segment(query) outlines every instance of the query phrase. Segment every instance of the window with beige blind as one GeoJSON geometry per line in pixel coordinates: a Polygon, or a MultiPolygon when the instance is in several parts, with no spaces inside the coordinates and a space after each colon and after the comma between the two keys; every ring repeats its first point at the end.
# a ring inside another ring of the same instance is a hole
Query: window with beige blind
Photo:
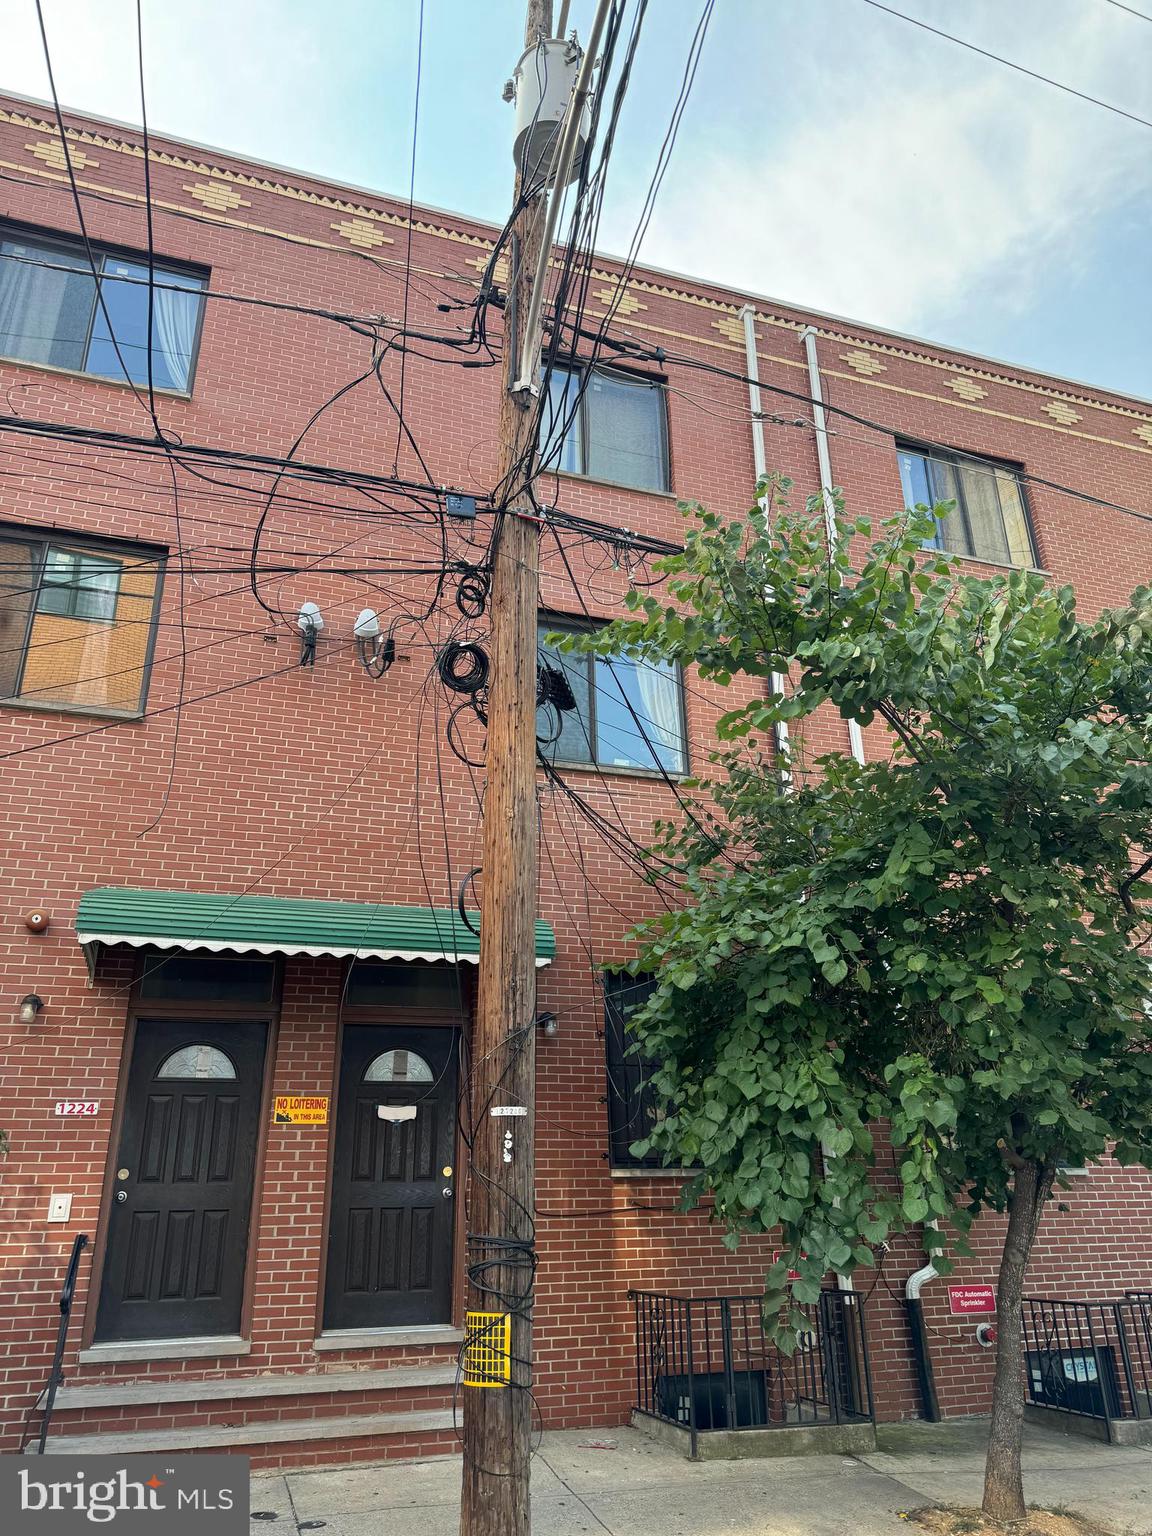
{"type": "Polygon", "coordinates": [[[912,445],[898,444],[898,460],[906,506],[933,508],[941,503],[954,503],[952,511],[936,518],[936,536],[927,543],[951,554],[1006,565],[1030,567],[1037,563],[1023,488],[1017,471],[1009,465],[912,445]]]}
{"type": "Polygon", "coordinates": [[[0,701],[74,710],[137,714],[143,707],[154,635],[163,559],[158,551],[44,536],[28,531],[0,528],[0,701]]]}

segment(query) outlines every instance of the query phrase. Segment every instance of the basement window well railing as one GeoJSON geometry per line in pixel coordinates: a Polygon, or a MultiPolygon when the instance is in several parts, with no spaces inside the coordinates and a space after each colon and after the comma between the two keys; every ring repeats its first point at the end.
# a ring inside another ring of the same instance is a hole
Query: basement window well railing
{"type": "Polygon", "coordinates": [[[636,1416],[686,1430],[692,1456],[709,1454],[703,1442],[725,1432],[872,1425],[875,1413],[862,1307],[855,1293],[827,1290],[813,1304],[800,1308],[807,1320],[791,1356],[774,1346],[765,1333],[759,1294],[700,1297],[633,1291],[636,1338],[636,1416]]]}
{"type": "Polygon", "coordinates": [[[1152,1292],[1129,1291],[1119,1300],[1103,1301],[1031,1297],[1023,1300],[1022,1323],[1026,1361],[1025,1398],[1030,1419],[1039,1421],[1060,1418],[1068,1429],[1116,1442],[1152,1443],[1152,1292]]]}

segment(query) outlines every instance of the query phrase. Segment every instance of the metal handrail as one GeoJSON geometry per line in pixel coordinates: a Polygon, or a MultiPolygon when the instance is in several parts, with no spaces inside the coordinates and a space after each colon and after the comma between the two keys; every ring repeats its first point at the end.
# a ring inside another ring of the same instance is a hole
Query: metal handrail
{"type": "Polygon", "coordinates": [[[89,1243],[88,1234],[80,1233],[75,1237],[58,1302],[61,1314],[53,1360],[46,1389],[37,1454],[43,1455],[58,1389],[63,1379],[61,1365],[66,1344],[74,1293],[81,1255],[89,1243]]]}

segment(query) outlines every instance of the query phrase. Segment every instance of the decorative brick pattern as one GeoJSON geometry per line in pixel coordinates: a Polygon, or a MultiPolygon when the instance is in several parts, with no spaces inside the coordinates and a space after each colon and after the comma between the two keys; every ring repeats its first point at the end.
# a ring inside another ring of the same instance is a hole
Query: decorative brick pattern
{"type": "Polygon", "coordinates": [[[1054,399],[1045,402],[1041,407],[1044,412],[1061,425],[1070,426],[1083,419],[1081,414],[1072,409],[1067,403],[1061,400],[1054,399]]]}
{"type": "Polygon", "coordinates": [[[241,207],[251,207],[250,201],[243,198],[231,183],[219,181],[210,181],[184,185],[182,189],[208,209],[225,212],[241,207]]]}
{"type": "Polygon", "coordinates": [[[363,219],[356,218],[341,221],[330,226],[337,234],[359,249],[371,249],[394,243],[391,237],[385,235],[378,226],[363,219]]]}
{"type": "Polygon", "coordinates": [[[956,376],[945,379],[946,385],[962,400],[973,402],[982,400],[988,397],[988,391],[974,380],[964,376],[956,376]]]}
{"type": "Polygon", "coordinates": [[[886,371],[888,367],[873,354],[856,349],[840,354],[841,359],[858,374],[867,377],[877,375],[886,371]]]}
{"type": "Polygon", "coordinates": [[[615,313],[622,316],[628,316],[649,308],[637,300],[628,287],[620,297],[618,285],[612,284],[592,291],[593,296],[607,309],[615,304],[615,313]]]}
{"type": "MultiPolygon", "coordinates": [[[[49,167],[60,170],[67,170],[68,161],[61,139],[38,140],[23,147],[49,167]]],[[[98,167],[100,162],[87,155],[78,146],[70,144],[69,153],[73,169],[78,171],[91,167],[98,167]]]]}

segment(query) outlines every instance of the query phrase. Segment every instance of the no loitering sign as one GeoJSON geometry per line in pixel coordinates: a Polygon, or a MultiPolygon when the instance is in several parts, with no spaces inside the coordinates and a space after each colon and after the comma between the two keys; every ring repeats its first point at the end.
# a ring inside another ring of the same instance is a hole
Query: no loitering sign
{"type": "Polygon", "coordinates": [[[279,1125],[293,1124],[304,1125],[326,1125],[328,1120],[329,1096],[280,1095],[275,1097],[274,1104],[273,1123],[279,1125]]]}

